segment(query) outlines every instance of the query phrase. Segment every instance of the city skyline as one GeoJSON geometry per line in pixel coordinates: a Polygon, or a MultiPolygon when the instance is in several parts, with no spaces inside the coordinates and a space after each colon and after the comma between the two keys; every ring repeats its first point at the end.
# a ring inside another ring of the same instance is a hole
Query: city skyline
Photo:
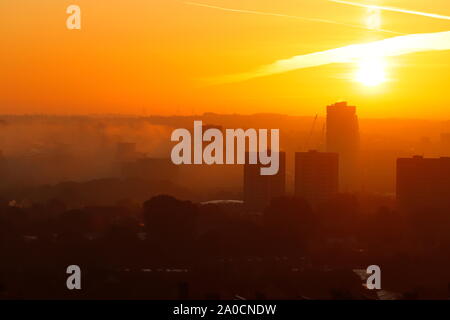
{"type": "MultiPolygon", "coordinates": [[[[450,71],[450,2],[446,0],[204,0],[0,0],[0,167],[0,300],[154,300],[165,316],[219,316],[221,307],[238,317],[258,312],[258,306],[283,307],[284,300],[302,312],[302,300],[448,300],[450,296],[450,101],[447,88],[450,71]]],[[[147,308],[153,318],[156,308],[147,308]]]]}
{"type": "Polygon", "coordinates": [[[281,143],[285,145],[279,155],[279,172],[275,175],[261,176],[261,164],[222,165],[192,164],[176,166],[164,152],[171,150],[154,139],[166,131],[168,140],[171,129],[196,120],[191,117],[180,117],[152,118],[16,116],[1,117],[3,134],[13,131],[13,142],[7,138],[0,140],[2,146],[22,144],[24,137],[17,132],[29,132],[30,145],[24,145],[26,153],[0,152],[0,235],[7,245],[0,268],[9,277],[1,279],[0,299],[78,299],[81,292],[84,299],[232,299],[238,296],[247,299],[407,300],[448,298],[448,249],[450,158],[441,156],[449,153],[448,134],[437,129],[433,139],[422,137],[414,144],[440,158],[413,156],[416,152],[387,132],[380,140],[380,131],[372,137],[384,146],[381,151],[365,137],[360,144],[358,107],[341,101],[324,107],[328,115],[322,129],[317,117],[309,120],[309,130],[298,129],[300,118],[255,117],[208,115],[198,128],[221,131],[234,127],[282,123],[281,143]],[[396,176],[395,192],[387,193],[363,187],[381,180],[389,185],[386,174],[396,176]],[[349,188],[348,183],[359,170],[359,163],[366,174],[361,176],[363,184],[349,188]],[[150,141],[160,156],[143,149],[150,141]],[[74,274],[65,279],[57,275],[66,269],[74,274]],[[379,275],[374,283],[369,281],[371,271],[379,275]],[[41,259],[29,259],[38,248],[41,259]],[[38,269],[40,277],[35,277],[30,268],[38,269]],[[86,282],[84,273],[95,276],[86,282]],[[317,147],[320,151],[300,151],[317,147]],[[382,165],[392,163],[392,171],[382,165]],[[27,266],[16,271],[17,264],[27,266]],[[50,284],[42,290],[45,281],[50,284]]]}

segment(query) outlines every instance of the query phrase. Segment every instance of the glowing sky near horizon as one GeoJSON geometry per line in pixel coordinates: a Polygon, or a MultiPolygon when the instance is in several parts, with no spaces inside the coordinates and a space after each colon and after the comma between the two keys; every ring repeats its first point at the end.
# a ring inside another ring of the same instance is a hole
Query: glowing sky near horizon
{"type": "Polygon", "coordinates": [[[309,68],[336,63],[354,63],[364,59],[389,57],[421,52],[444,50],[450,50],[450,31],[437,33],[415,34],[395,37],[378,41],[361,44],[355,44],[342,47],[313,53],[304,55],[300,55],[287,59],[279,60],[269,65],[264,66],[252,72],[245,73],[222,77],[216,80],[223,83],[244,81],[259,77],[263,77],[305,68],[309,68]]]}
{"type": "Polygon", "coordinates": [[[207,112],[234,113],[276,112],[297,115],[309,115],[323,112],[325,105],[344,99],[359,107],[361,117],[428,117],[449,119],[448,75],[450,71],[449,32],[450,1],[446,0],[373,0],[359,1],[299,0],[294,1],[280,0],[265,1],[253,0],[203,0],[187,2],[183,0],[131,0],[125,1],[91,0],[1,0],[0,5],[0,34],[2,41],[0,56],[0,113],[105,114],[187,114],[207,112]],[[82,31],[70,31],[65,28],[66,7],[74,2],[82,8],[82,31]]]}

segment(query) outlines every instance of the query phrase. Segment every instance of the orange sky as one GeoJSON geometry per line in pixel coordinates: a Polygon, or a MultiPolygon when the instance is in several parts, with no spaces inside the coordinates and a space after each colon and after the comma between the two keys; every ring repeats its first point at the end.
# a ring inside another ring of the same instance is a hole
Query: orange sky
{"type": "MultiPolygon", "coordinates": [[[[202,0],[193,2],[246,12],[240,12],[192,5],[176,0],[38,0],[1,0],[0,5],[0,38],[2,42],[0,53],[0,113],[42,113],[65,114],[108,113],[139,114],[186,114],[207,112],[234,113],[276,112],[297,115],[323,114],[325,105],[345,99],[358,106],[361,117],[414,117],[450,119],[450,51],[428,51],[384,58],[387,81],[375,87],[368,87],[356,81],[357,63],[326,64],[243,81],[229,83],[211,82],[229,75],[249,73],[282,59],[399,36],[393,33],[365,30],[368,12],[365,8],[320,0],[202,0]],[[82,31],[66,29],[66,7],[75,3],[82,8],[82,31]],[[307,20],[323,19],[337,24],[307,20]],[[273,14],[255,14],[248,11],[273,14]]],[[[381,11],[381,28],[403,34],[430,33],[450,31],[450,21],[399,12],[381,11]]],[[[379,5],[450,16],[450,2],[446,0],[371,0],[353,2],[379,5]]]]}

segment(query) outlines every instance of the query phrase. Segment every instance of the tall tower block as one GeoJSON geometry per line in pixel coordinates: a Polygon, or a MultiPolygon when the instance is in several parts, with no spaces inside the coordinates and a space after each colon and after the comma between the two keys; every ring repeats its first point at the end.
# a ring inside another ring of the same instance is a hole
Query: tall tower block
{"type": "Polygon", "coordinates": [[[360,139],[358,119],[355,106],[350,106],[345,102],[341,102],[327,106],[326,140],[327,152],[339,153],[339,161],[340,183],[341,191],[357,191],[359,188],[359,171],[358,160],[360,139]]]}

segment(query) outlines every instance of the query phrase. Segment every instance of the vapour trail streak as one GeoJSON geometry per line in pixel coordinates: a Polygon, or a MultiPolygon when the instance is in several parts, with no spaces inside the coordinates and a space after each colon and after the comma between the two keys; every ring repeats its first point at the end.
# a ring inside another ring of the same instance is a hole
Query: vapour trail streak
{"type": "Polygon", "coordinates": [[[295,56],[287,59],[279,60],[273,63],[259,68],[253,71],[244,73],[224,76],[209,80],[209,84],[219,84],[239,82],[261,77],[288,72],[294,70],[320,66],[336,63],[351,63],[363,58],[397,56],[414,53],[430,51],[445,50],[450,50],[450,30],[444,32],[428,33],[399,36],[377,41],[361,44],[356,44],[309,54],[295,56]]]}
{"type": "Polygon", "coordinates": [[[362,26],[344,23],[339,22],[330,20],[323,19],[302,17],[283,14],[274,13],[258,11],[248,10],[235,9],[216,6],[201,3],[193,2],[184,2],[185,4],[195,6],[224,11],[231,12],[249,14],[258,15],[279,17],[288,18],[307,21],[339,25],[360,29],[373,32],[381,32],[393,34],[397,34],[402,35],[403,33],[393,31],[384,29],[372,29],[362,26]]]}
{"type": "Polygon", "coordinates": [[[437,19],[446,20],[450,20],[450,16],[440,15],[438,14],[422,12],[404,9],[400,8],[383,6],[371,5],[364,4],[347,1],[339,0],[328,0],[328,1],[336,3],[344,4],[354,6],[366,8],[378,9],[380,10],[396,12],[416,15],[428,17],[437,19]]]}

